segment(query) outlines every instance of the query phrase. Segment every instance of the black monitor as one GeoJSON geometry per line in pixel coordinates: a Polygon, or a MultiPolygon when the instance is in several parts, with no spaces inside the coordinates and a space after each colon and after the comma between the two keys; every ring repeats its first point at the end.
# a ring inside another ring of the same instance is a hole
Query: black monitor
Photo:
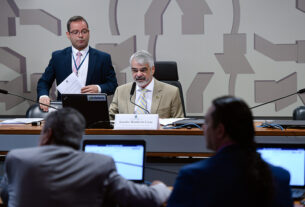
{"type": "Polygon", "coordinates": [[[63,107],[69,107],[73,108],[77,110],[85,117],[86,121],[86,128],[111,128],[110,122],[109,119],[109,115],[107,99],[107,95],[103,93],[98,93],[100,94],[62,94],[62,103],[63,107]]]}

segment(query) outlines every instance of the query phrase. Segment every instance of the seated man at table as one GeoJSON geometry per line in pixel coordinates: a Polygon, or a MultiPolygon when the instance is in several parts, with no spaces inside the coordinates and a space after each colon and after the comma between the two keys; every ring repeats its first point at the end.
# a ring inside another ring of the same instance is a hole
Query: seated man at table
{"type": "Polygon", "coordinates": [[[85,123],[84,117],[78,112],[71,108],[63,108],[51,113],[46,119],[41,133],[40,146],[31,148],[13,150],[7,154],[5,165],[5,175],[1,185],[8,193],[8,206],[55,207],[68,207],[107,206],[117,204],[121,206],[139,206],[154,207],[162,205],[167,199],[170,193],[167,187],[159,181],[155,181],[151,188],[145,185],[137,184],[126,180],[117,173],[113,158],[101,154],[87,153],[78,150],[81,142],[84,131],[85,123]]]}
{"type": "Polygon", "coordinates": [[[173,192],[168,202],[168,207],[212,207],[229,206],[240,207],[244,206],[251,207],[292,207],[293,205],[289,183],[290,179],[289,172],[281,168],[270,165],[263,161],[260,155],[256,151],[256,147],[254,139],[254,126],[251,112],[245,102],[237,98],[226,96],[214,100],[205,117],[205,126],[204,130],[207,146],[211,150],[217,151],[215,156],[199,162],[188,165],[182,168],[175,183],[173,192]]]}
{"type": "Polygon", "coordinates": [[[160,118],[177,118],[184,117],[182,105],[179,90],[177,87],[158,81],[153,76],[155,70],[153,58],[147,51],[142,50],[135,53],[131,56],[130,61],[132,76],[135,82],[122,85],[117,88],[114,95],[112,103],[110,105],[109,110],[110,118],[114,119],[115,114],[119,113],[126,114],[131,114],[135,113],[140,114],[149,113],[154,114],[158,114],[160,118]],[[132,87],[136,84],[136,89],[132,87]],[[135,91],[135,95],[132,93],[135,91]]]}

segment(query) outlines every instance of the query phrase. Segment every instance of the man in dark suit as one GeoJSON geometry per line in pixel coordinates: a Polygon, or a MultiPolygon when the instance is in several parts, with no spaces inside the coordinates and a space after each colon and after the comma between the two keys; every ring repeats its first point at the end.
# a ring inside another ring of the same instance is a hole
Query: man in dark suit
{"type": "MultiPolygon", "coordinates": [[[[90,153],[86,153],[78,150],[84,133],[85,121],[83,116],[75,110],[70,108],[63,108],[51,113],[46,119],[41,133],[40,146],[31,148],[13,150],[8,153],[5,163],[5,175],[0,186],[2,190],[7,189],[8,199],[2,199],[8,201],[8,207],[28,206],[35,207],[82,207],[93,206],[91,207],[112,206],[118,204],[121,206],[134,206],[157,207],[167,200],[170,191],[161,181],[155,181],[151,187],[144,185],[134,183],[126,180],[117,173],[113,159],[105,155],[90,153]]],[[[1,191],[1,196],[6,194],[1,191]]]]}
{"type": "Polygon", "coordinates": [[[290,177],[288,172],[282,168],[269,165],[262,160],[261,156],[257,153],[254,138],[254,128],[252,114],[245,102],[237,98],[226,96],[214,100],[205,117],[205,126],[204,130],[207,146],[210,149],[216,151],[215,156],[199,162],[188,165],[182,168],[178,176],[171,196],[168,203],[169,207],[212,207],[228,206],[240,207],[244,206],[251,207],[268,207],[272,206],[277,207],[293,207],[289,183],[290,177]]]}
{"type": "MultiPolygon", "coordinates": [[[[81,83],[86,86],[81,89],[81,93],[98,93],[102,92],[112,96],[117,86],[117,81],[114,69],[113,68],[110,55],[104,52],[99,51],[88,46],[90,34],[87,21],[82,16],[75,16],[70,18],[67,24],[67,30],[66,34],[68,38],[72,43],[72,47],[65,48],[65,49],[53,52],[52,57],[45,71],[37,84],[37,94],[40,103],[48,105],[50,104],[49,91],[55,79],[58,86],[63,80],[65,80],[73,71],[81,83]]],[[[48,112],[48,106],[40,105],[41,109],[48,112]]],[[[61,94],[58,92],[57,100],[61,100],[61,94]]]]}

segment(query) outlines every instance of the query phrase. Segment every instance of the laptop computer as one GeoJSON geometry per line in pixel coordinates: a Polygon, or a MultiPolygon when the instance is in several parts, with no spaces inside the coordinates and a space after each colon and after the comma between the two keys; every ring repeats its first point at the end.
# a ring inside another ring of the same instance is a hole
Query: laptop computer
{"type": "Polygon", "coordinates": [[[292,191],[292,197],[295,199],[301,198],[305,192],[305,144],[293,144],[295,143],[287,144],[276,143],[268,144],[258,143],[257,150],[261,155],[262,158],[267,162],[275,166],[279,166],[289,171],[290,175],[290,184],[292,191]]]}
{"type": "Polygon", "coordinates": [[[86,121],[86,128],[114,128],[110,125],[109,116],[108,106],[107,99],[107,95],[103,93],[99,93],[101,94],[62,94],[62,103],[63,107],[71,107],[77,110],[85,117],[86,121]]]}
{"type": "Polygon", "coordinates": [[[201,118],[197,119],[198,118],[185,118],[187,119],[180,120],[173,123],[174,126],[186,126],[184,127],[190,126],[188,127],[193,127],[193,128],[198,126],[201,127],[202,127],[205,122],[205,120],[201,118]]]}
{"type": "Polygon", "coordinates": [[[144,183],[145,154],[146,150],[145,140],[84,140],[82,148],[84,152],[98,153],[107,155],[113,157],[118,173],[124,177],[125,179],[139,183],[144,183]]]}

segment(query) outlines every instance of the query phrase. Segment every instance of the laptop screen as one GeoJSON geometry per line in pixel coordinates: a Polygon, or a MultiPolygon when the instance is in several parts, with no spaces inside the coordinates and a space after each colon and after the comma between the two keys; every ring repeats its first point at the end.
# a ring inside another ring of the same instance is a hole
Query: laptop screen
{"type": "Polygon", "coordinates": [[[295,187],[305,187],[305,145],[299,144],[258,144],[257,150],[265,161],[275,166],[279,166],[289,171],[290,175],[290,186],[295,187]]]}
{"type": "Polygon", "coordinates": [[[137,182],[144,182],[144,176],[145,154],[145,140],[84,140],[83,145],[83,151],[93,153],[98,153],[107,155],[113,157],[118,173],[124,177],[125,179],[137,182]]]}
{"type": "Polygon", "coordinates": [[[102,93],[100,94],[62,94],[62,101],[63,107],[71,107],[77,110],[85,117],[86,121],[86,128],[111,128],[109,120],[109,116],[107,99],[107,95],[102,93]]]}

